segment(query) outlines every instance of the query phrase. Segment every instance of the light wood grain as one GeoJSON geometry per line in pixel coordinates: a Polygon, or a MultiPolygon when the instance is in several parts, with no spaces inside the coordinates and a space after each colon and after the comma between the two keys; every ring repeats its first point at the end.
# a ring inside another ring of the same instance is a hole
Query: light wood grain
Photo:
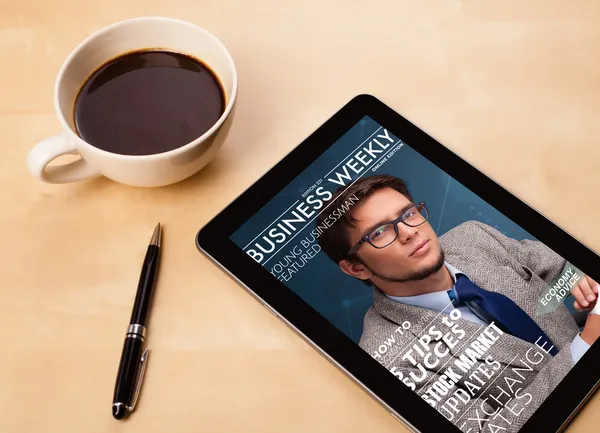
{"type": "MultiPolygon", "coordinates": [[[[600,179],[600,85],[600,4],[595,0],[439,0],[319,1],[285,2],[273,0],[84,1],[2,0],[0,7],[0,231],[0,297],[0,431],[5,432],[249,432],[398,432],[407,431],[373,400],[250,297],[194,248],[195,231],[266,171],[354,95],[371,92],[595,249],[600,250],[598,225],[600,179]],[[67,185],[44,185],[30,177],[24,160],[31,146],[60,129],[51,106],[54,78],[65,57],[83,37],[113,21],[141,15],[166,15],[193,21],[211,30],[230,48],[241,78],[238,108],[230,136],[217,159],[199,174],[182,183],[159,189],[135,189],[102,179],[67,185]],[[110,408],[116,368],[146,243],[157,221],[164,224],[163,264],[154,304],[148,342],[152,352],[138,409],[126,423],[112,420],[110,408]]],[[[567,431],[573,433],[593,432],[600,419],[600,397],[595,396],[567,431]]]]}

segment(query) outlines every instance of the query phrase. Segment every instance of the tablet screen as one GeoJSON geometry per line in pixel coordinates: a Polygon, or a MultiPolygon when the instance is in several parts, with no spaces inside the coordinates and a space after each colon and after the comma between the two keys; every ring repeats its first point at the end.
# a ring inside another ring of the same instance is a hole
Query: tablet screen
{"type": "Polygon", "coordinates": [[[389,371],[389,380],[398,380],[464,432],[516,432],[590,347],[577,300],[591,309],[598,291],[595,281],[411,147],[412,146],[366,115],[231,235],[230,239],[389,371]],[[581,296],[595,298],[588,305],[581,296]]]}

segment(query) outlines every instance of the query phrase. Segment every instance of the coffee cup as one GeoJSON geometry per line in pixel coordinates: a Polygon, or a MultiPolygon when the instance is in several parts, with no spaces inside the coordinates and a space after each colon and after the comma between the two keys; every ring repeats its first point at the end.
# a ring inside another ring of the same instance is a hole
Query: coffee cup
{"type": "Polygon", "coordinates": [[[198,25],[168,17],[140,17],[114,23],[87,37],[68,55],[57,76],[54,88],[54,106],[62,132],[37,144],[30,150],[27,161],[31,173],[41,181],[51,183],[66,183],[102,176],[123,184],[141,187],[158,187],[179,182],[195,174],[214,158],[229,132],[233,117],[238,85],[236,69],[232,57],[224,45],[212,34],[198,25]],[[160,72],[164,78],[159,87],[171,97],[163,101],[152,95],[157,86],[150,82],[142,93],[140,80],[157,80],[160,72]],[[155,109],[143,98],[132,108],[130,99],[111,102],[110,98],[128,98],[154,97],[155,109]],[[163,69],[147,69],[142,74],[130,65],[145,65],[156,61],[163,69]],[[211,79],[220,86],[222,100],[217,112],[217,92],[208,88],[211,79]],[[74,161],[62,164],[50,163],[63,155],[79,155],[74,161]],[[209,113],[203,104],[205,93],[210,91],[214,110],[209,113]],[[160,111],[163,102],[170,105],[160,111]],[[194,97],[196,87],[201,97],[194,97]],[[162,128],[159,134],[153,129],[162,128]],[[177,71],[185,66],[186,71],[177,71]]]}

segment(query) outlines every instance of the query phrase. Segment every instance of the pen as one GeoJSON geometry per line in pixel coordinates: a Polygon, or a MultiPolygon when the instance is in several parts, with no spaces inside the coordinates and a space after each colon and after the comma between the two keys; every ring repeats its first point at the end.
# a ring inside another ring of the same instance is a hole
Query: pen
{"type": "Polygon", "coordinates": [[[159,263],[161,236],[161,226],[159,222],[154,231],[146,253],[142,268],[129,326],[125,337],[115,385],[112,409],[113,416],[117,419],[122,419],[134,410],[139,394],[150,349],[143,350],[147,319],[159,263]]]}

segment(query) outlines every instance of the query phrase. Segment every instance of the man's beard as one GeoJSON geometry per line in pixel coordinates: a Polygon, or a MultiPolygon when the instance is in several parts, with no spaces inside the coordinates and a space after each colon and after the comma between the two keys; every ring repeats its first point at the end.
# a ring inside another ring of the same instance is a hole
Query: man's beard
{"type": "Polygon", "coordinates": [[[435,263],[428,267],[421,270],[404,275],[400,276],[389,276],[383,275],[370,268],[366,263],[362,262],[363,265],[372,273],[373,277],[376,277],[384,281],[392,283],[402,283],[406,282],[422,280],[430,276],[439,270],[444,265],[445,259],[445,255],[442,249],[435,263]]]}

